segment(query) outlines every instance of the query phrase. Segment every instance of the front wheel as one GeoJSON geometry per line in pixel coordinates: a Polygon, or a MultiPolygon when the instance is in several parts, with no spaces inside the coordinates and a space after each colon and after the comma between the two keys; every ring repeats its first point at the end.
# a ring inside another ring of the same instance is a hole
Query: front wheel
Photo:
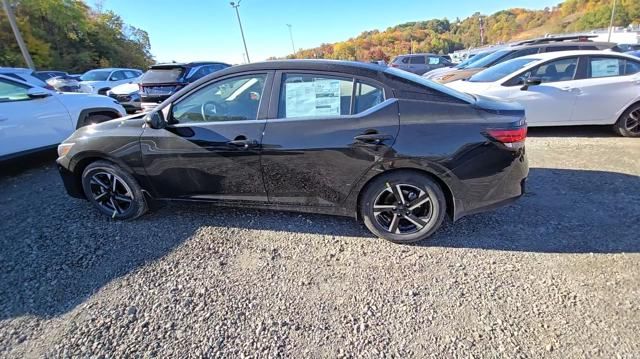
{"type": "Polygon", "coordinates": [[[433,234],[441,225],[446,212],[446,202],[443,191],[438,184],[429,176],[415,172],[401,171],[378,177],[366,186],[363,193],[360,209],[360,213],[368,229],[376,236],[395,243],[410,243],[424,240],[433,234]]]}
{"type": "Polygon", "coordinates": [[[118,166],[112,163],[104,161],[97,161],[88,165],[83,172],[82,177],[82,184],[84,192],[88,200],[102,213],[109,216],[114,219],[123,220],[134,219],[140,216],[146,212],[148,208],[142,189],[131,175],[123,170],[118,166]]]}
{"type": "Polygon", "coordinates": [[[640,137],[640,103],[632,106],[628,109],[622,115],[614,125],[615,132],[622,136],[629,137],[640,137]]]}

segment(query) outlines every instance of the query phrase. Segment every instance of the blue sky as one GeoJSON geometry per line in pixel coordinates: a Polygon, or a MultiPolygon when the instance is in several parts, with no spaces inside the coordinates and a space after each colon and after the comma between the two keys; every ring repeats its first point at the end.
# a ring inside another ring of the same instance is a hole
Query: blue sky
{"type": "MultiPolygon", "coordinates": [[[[295,48],[308,48],[353,37],[366,30],[383,29],[404,22],[446,17],[452,20],[458,17],[462,19],[478,11],[486,15],[505,8],[518,7],[538,9],[557,4],[562,0],[482,0],[440,0],[436,1],[410,0],[318,0],[314,1],[294,0],[243,0],[239,8],[251,61],[264,60],[270,56],[283,56],[292,52],[287,25],[292,24],[295,48]]],[[[103,8],[115,11],[129,24],[145,30],[149,33],[152,53],[160,62],[173,61],[217,60],[232,63],[242,63],[244,51],[235,12],[226,0],[87,0],[90,5],[100,2],[103,8]]]]}

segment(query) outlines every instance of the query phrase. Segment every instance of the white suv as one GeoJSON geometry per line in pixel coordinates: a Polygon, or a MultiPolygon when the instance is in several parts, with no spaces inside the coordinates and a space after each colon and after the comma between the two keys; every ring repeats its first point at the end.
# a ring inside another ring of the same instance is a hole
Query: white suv
{"type": "Polygon", "coordinates": [[[0,161],[26,154],[55,147],[74,132],[78,128],[89,124],[101,122],[125,116],[125,109],[113,99],[105,96],[76,93],[61,93],[53,91],[24,82],[8,76],[0,75],[0,161]]]}
{"type": "Polygon", "coordinates": [[[106,95],[107,91],[115,87],[123,84],[132,83],[138,79],[142,75],[142,71],[136,69],[118,68],[106,68],[104,69],[98,69],[89,71],[83,74],[80,78],[80,91],[82,92],[106,95]]]}

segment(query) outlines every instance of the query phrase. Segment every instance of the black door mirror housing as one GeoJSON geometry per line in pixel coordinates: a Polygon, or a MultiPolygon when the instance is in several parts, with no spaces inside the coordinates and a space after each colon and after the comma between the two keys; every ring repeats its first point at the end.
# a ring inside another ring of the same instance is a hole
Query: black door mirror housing
{"type": "Polygon", "coordinates": [[[153,111],[145,116],[144,119],[145,122],[150,128],[155,129],[162,129],[167,127],[167,124],[161,111],[153,111]]]}
{"type": "Polygon", "coordinates": [[[531,86],[536,86],[541,84],[542,83],[542,79],[538,77],[529,77],[523,80],[524,85],[521,88],[521,90],[526,91],[531,86]]]}

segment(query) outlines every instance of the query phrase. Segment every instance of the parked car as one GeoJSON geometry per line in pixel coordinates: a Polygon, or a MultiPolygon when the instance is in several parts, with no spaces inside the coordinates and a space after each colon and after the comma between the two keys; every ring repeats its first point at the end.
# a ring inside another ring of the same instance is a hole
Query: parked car
{"type": "Polygon", "coordinates": [[[639,57],[640,59],[640,51],[631,51],[629,52],[626,53],[632,56],[639,57]]]}
{"type": "Polygon", "coordinates": [[[62,76],[58,76],[47,79],[46,83],[58,91],[65,92],[80,92],[81,87],[79,82],[76,78],[69,75],[64,75],[62,76]]]}
{"type": "Polygon", "coordinates": [[[364,63],[320,60],[288,60],[241,65],[216,72],[182,89],[149,114],[134,116],[126,121],[111,121],[77,131],[59,146],[58,164],[66,189],[71,196],[88,199],[99,211],[115,219],[134,219],[147,211],[151,200],[170,199],[213,202],[217,204],[293,210],[359,217],[375,235],[391,241],[405,243],[427,238],[440,226],[446,213],[456,220],[466,215],[497,207],[522,196],[528,169],[524,148],[526,129],[523,109],[519,104],[464,94],[401,70],[364,63]]]}
{"type": "Polygon", "coordinates": [[[180,89],[193,82],[205,76],[220,70],[230,67],[229,64],[218,62],[193,62],[189,63],[173,63],[152,65],[140,80],[140,86],[141,105],[144,111],[150,111],[163,101],[180,89]]]}
{"type": "Polygon", "coordinates": [[[47,84],[45,81],[41,80],[33,70],[26,68],[18,68],[0,67],[0,75],[11,77],[20,81],[24,81],[30,84],[52,90],[54,90],[54,88],[47,84]]]}
{"type": "Polygon", "coordinates": [[[442,83],[446,83],[470,78],[474,74],[508,60],[538,53],[579,50],[608,50],[621,51],[617,48],[615,43],[607,42],[595,42],[588,40],[589,36],[563,36],[561,37],[547,37],[519,42],[498,50],[491,54],[473,63],[473,65],[460,69],[432,78],[432,80],[442,83]]]}
{"type": "Polygon", "coordinates": [[[623,52],[640,51],[640,44],[619,44],[617,45],[621,50],[623,52]]]}
{"type": "Polygon", "coordinates": [[[34,72],[35,76],[42,80],[46,82],[49,79],[54,77],[63,76],[68,76],[68,72],[58,71],[49,70],[47,71],[36,71],[34,72]]]}
{"type": "Polygon", "coordinates": [[[399,55],[389,64],[389,66],[417,74],[421,75],[429,71],[434,69],[453,65],[450,61],[441,56],[434,54],[430,54],[421,54],[399,55]]]}
{"type": "Polygon", "coordinates": [[[610,52],[592,51],[570,51],[568,52],[536,54],[510,60],[476,74],[466,81],[458,81],[448,84],[452,88],[472,94],[488,95],[518,102],[525,107],[529,126],[604,125],[613,125],[616,132],[623,136],[640,137],[640,60],[629,55],[610,52]]]}
{"type": "Polygon", "coordinates": [[[92,70],[85,73],[80,77],[81,92],[106,95],[106,92],[112,88],[119,85],[132,82],[142,75],[142,71],[136,69],[116,68],[107,68],[103,69],[92,70]]]}
{"type": "Polygon", "coordinates": [[[454,66],[444,67],[432,70],[427,72],[422,76],[428,79],[432,79],[437,77],[441,77],[446,74],[457,70],[466,68],[473,65],[474,62],[479,60],[491,54],[496,51],[486,51],[488,52],[483,52],[472,55],[474,56],[469,57],[464,61],[454,66]]]}
{"type": "Polygon", "coordinates": [[[117,101],[126,109],[127,113],[134,113],[141,110],[141,101],[139,93],[139,80],[134,81],[134,82],[117,86],[108,91],[107,92],[107,96],[111,97],[117,101]]]}
{"type": "Polygon", "coordinates": [[[4,75],[0,75],[0,162],[26,154],[55,147],[78,128],[90,124],[101,122],[122,116],[125,112],[124,108],[108,97],[93,95],[73,93],[61,93],[53,91],[4,75]]]}

